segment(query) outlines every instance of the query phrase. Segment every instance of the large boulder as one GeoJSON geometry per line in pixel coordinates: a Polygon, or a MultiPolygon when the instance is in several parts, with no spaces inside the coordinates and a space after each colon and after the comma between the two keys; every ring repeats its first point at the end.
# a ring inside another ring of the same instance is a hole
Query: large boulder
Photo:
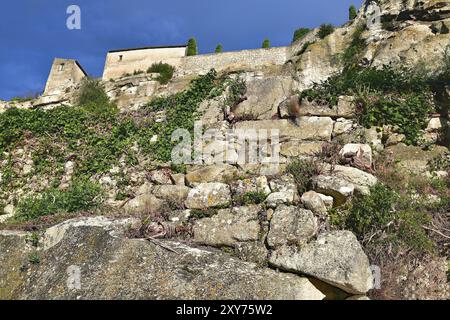
{"type": "Polygon", "coordinates": [[[346,181],[351,184],[353,184],[355,188],[355,192],[365,195],[369,194],[370,190],[370,187],[374,186],[378,181],[378,180],[374,175],[353,167],[344,166],[340,165],[336,165],[333,169],[333,175],[346,181]]]}
{"type": "Polygon", "coordinates": [[[227,209],[219,210],[217,214],[211,217],[201,219],[196,221],[193,228],[195,241],[199,243],[218,247],[225,246],[234,247],[240,242],[255,241],[259,239],[260,227],[258,216],[261,210],[260,206],[254,205],[256,206],[238,207],[227,209]]]}
{"type": "Polygon", "coordinates": [[[195,187],[196,188],[191,189],[185,202],[186,207],[190,209],[205,209],[213,207],[217,207],[226,206],[231,203],[231,195],[230,188],[227,184],[219,183],[202,183],[195,187]]]}
{"type": "MultiPolygon", "coordinates": [[[[270,269],[258,267],[256,264],[244,262],[218,250],[195,248],[173,241],[150,242],[142,239],[127,239],[122,236],[113,223],[90,223],[90,218],[81,223],[76,219],[66,222],[63,233],[53,245],[36,251],[27,241],[29,233],[0,231],[0,299],[71,299],[75,300],[104,299],[146,300],[179,299],[183,300],[206,299],[234,300],[239,299],[275,299],[300,300],[323,299],[324,295],[306,278],[292,274],[280,273],[270,269]],[[30,261],[30,254],[38,257],[30,261]]],[[[124,220],[120,228],[121,230],[131,222],[124,220]]]]}
{"type": "Polygon", "coordinates": [[[315,235],[318,228],[317,219],[311,211],[292,206],[280,205],[274,212],[270,224],[270,230],[267,237],[267,242],[270,247],[279,247],[288,244],[292,244],[301,245],[305,243],[315,235]]]}
{"type": "Polygon", "coordinates": [[[277,112],[278,105],[289,95],[292,81],[292,77],[284,76],[274,76],[272,77],[254,78],[247,81],[246,86],[247,84],[246,100],[240,103],[233,112],[235,117],[239,118],[242,117],[251,117],[260,120],[267,120],[272,118],[277,112]]]}
{"type": "Polygon", "coordinates": [[[352,294],[364,294],[372,288],[373,284],[373,280],[368,258],[363,251],[361,246],[354,235],[348,231],[336,231],[320,235],[317,240],[299,248],[285,246],[274,251],[269,258],[269,262],[274,266],[284,270],[310,275],[352,294]]]}

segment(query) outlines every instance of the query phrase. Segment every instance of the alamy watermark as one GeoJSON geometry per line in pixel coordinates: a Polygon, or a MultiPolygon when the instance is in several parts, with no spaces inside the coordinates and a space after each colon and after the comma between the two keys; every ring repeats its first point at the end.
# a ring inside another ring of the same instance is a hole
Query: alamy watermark
{"type": "Polygon", "coordinates": [[[381,23],[381,9],[376,2],[372,1],[367,8],[366,13],[367,11],[367,21],[366,26],[367,24],[367,29],[371,30],[376,29],[380,29],[382,24],[381,23]]]}
{"type": "Polygon", "coordinates": [[[279,129],[255,129],[251,128],[245,129],[229,129],[225,131],[217,129],[211,129],[203,130],[203,122],[197,121],[194,126],[194,141],[192,141],[191,133],[185,129],[177,129],[172,134],[172,142],[178,143],[173,149],[171,153],[171,159],[174,164],[221,164],[225,163],[242,165],[251,164],[269,165],[278,168],[280,161],[279,129]]]}
{"type": "Polygon", "coordinates": [[[67,274],[67,278],[66,283],[69,290],[80,290],[81,288],[81,271],[80,267],[75,265],[72,265],[67,268],[66,272],[67,274]]]}
{"type": "Polygon", "coordinates": [[[67,29],[72,30],[80,30],[81,28],[81,8],[77,5],[70,5],[69,7],[68,5],[66,12],[69,16],[67,17],[66,24],[67,29]]]}

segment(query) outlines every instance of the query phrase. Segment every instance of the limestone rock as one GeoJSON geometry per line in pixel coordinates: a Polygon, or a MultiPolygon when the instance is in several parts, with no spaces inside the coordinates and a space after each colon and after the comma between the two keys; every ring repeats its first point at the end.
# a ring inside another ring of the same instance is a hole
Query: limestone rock
{"type": "Polygon", "coordinates": [[[404,134],[392,133],[390,134],[389,134],[388,138],[386,141],[385,145],[388,146],[396,145],[400,143],[405,141],[406,137],[404,134]]]}
{"type": "Polygon", "coordinates": [[[191,189],[185,186],[173,185],[162,185],[160,186],[155,186],[153,190],[153,194],[157,197],[164,200],[168,201],[169,203],[173,203],[179,206],[183,206],[184,202],[186,199],[191,189]]]}
{"type": "Polygon", "coordinates": [[[339,206],[345,203],[349,197],[353,195],[355,189],[354,185],[341,178],[334,176],[330,176],[320,175],[312,178],[312,183],[315,191],[333,197],[335,206],[339,206]]]}
{"type": "MultiPolygon", "coordinates": [[[[310,210],[316,214],[321,215],[327,214],[328,208],[323,199],[322,196],[314,191],[308,191],[302,195],[301,200],[304,205],[306,209],[310,210]]],[[[333,200],[331,198],[331,204],[333,200]]]]}
{"type": "Polygon", "coordinates": [[[293,244],[300,245],[305,243],[315,235],[318,227],[317,220],[311,211],[292,206],[280,205],[274,212],[270,224],[270,230],[267,237],[267,242],[269,246],[273,248],[282,246],[288,244],[293,244]]]}
{"type": "Polygon", "coordinates": [[[224,120],[224,116],[223,107],[225,105],[224,96],[220,96],[212,100],[206,100],[201,103],[198,109],[199,114],[202,114],[201,121],[205,124],[210,125],[224,120]]]}
{"type": "Polygon", "coordinates": [[[171,174],[171,178],[174,184],[177,185],[181,186],[185,186],[185,175],[183,174],[171,174]]]}
{"type": "Polygon", "coordinates": [[[225,182],[230,179],[237,175],[238,169],[232,165],[224,164],[218,164],[216,165],[211,165],[205,166],[189,172],[186,175],[186,180],[188,184],[192,186],[196,184],[202,183],[213,182],[225,182]]]}
{"type": "Polygon", "coordinates": [[[318,195],[322,200],[328,210],[332,208],[333,206],[334,201],[333,197],[329,196],[319,193],[318,194],[318,195]]]}
{"type": "Polygon", "coordinates": [[[143,239],[127,239],[122,236],[112,234],[109,226],[90,226],[90,223],[77,224],[75,220],[68,225],[57,244],[38,252],[41,263],[32,265],[28,261],[28,256],[32,251],[26,241],[28,233],[0,231],[0,299],[40,299],[85,300],[95,299],[154,300],[232,299],[275,299],[300,300],[323,299],[324,295],[306,278],[291,274],[282,273],[266,268],[260,268],[255,264],[241,261],[217,250],[195,248],[176,242],[162,240],[165,247],[170,247],[175,253],[143,239]],[[67,279],[68,270],[75,270],[80,273],[81,285],[74,283],[68,284],[67,279]]]}
{"type": "Polygon", "coordinates": [[[168,185],[172,184],[171,175],[170,177],[170,172],[166,170],[154,170],[149,173],[149,179],[153,182],[157,184],[164,185],[168,185]]]}
{"type": "Polygon", "coordinates": [[[195,222],[194,229],[194,238],[196,242],[207,245],[219,247],[224,246],[234,247],[239,242],[257,241],[259,236],[260,228],[258,217],[261,210],[261,206],[253,205],[255,206],[237,207],[230,209],[225,209],[219,210],[217,214],[211,217],[201,219],[195,222]]]}
{"type": "Polygon", "coordinates": [[[333,136],[337,136],[341,135],[345,133],[349,133],[356,125],[355,124],[352,120],[343,118],[338,118],[335,123],[334,125],[333,132],[333,136]]]}
{"type": "Polygon", "coordinates": [[[269,184],[272,192],[286,192],[286,191],[295,193],[296,194],[296,198],[298,197],[297,190],[297,186],[296,186],[294,178],[290,175],[284,175],[282,176],[271,180],[269,184]]]}
{"type": "Polygon", "coordinates": [[[251,193],[259,192],[265,195],[271,194],[271,190],[268,183],[266,176],[260,176],[258,177],[254,177],[241,180],[233,181],[230,185],[232,192],[233,196],[238,197],[243,196],[248,193],[253,192],[251,193]]]}
{"type": "Polygon", "coordinates": [[[244,261],[251,262],[255,263],[260,266],[266,266],[268,262],[268,256],[269,252],[265,244],[261,241],[253,241],[249,242],[240,242],[235,245],[234,250],[234,254],[240,259],[244,261]]]}
{"type": "Polygon", "coordinates": [[[157,212],[164,208],[166,203],[162,200],[151,194],[140,194],[131,200],[126,203],[123,208],[126,212],[133,213],[148,213],[157,212]]]}
{"type": "Polygon", "coordinates": [[[185,202],[186,207],[190,209],[204,209],[214,207],[225,206],[231,204],[231,194],[229,186],[225,184],[221,183],[202,183],[195,187],[196,188],[191,189],[185,202]]]}
{"type": "Polygon", "coordinates": [[[274,192],[272,193],[266,198],[265,202],[269,208],[274,208],[281,204],[293,204],[294,200],[294,193],[295,192],[287,190],[289,191],[274,192]]]}
{"type": "Polygon", "coordinates": [[[298,249],[285,246],[273,252],[269,260],[273,266],[289,271],[310,275],[352,294],[364,294],[372,288],[373,280],[369,265],[369,261],[356,238],[350,231],[335,231],[329,233],[320,235],[317,240],[306,245],[298,249]]]}
{"type": "Polygon", "coordinates": [[[309,141],[299,141],[291,140],[293,141],[288,141],[281,143],[280,150],[280,154],[287,157],[310,156],[320,153],[325,142],[309,141]]]}
{"type": "Polygon", "coordinates": [[[375,176],[371,174],[356,168],[345,166],[340,165],[336,165],[334,168],[333,174],[337,177],[341,178],[350,183],[354,185],[356,192],[365,195],[369,194],[369,189],[376,184],[378,180],[375,176]]]}
{"type": "Polygon", "coordinates": [[[268,130],[269,136],[271,131],[271,130],[278,129],[280,142],[294,140],[309,140],[330,141],[333,128],[333,120],[328,117],[302,117],[298,119],[297,124],[296,124],[287,119],[277,120],[247,121],[238,122],[235,126],[235,130],[268,130]]]}
{"type": "Polygon", "coordinates": [[[288,175],[285,175],[278,178],[271,180],[269,184],[272,192],[267,198],[265,202],[266,202],[269,207],[274,208],[280,204],[292,204],[297,201],[298,201],[299,197],[296,185],[294,180],[292,176],[288,175]]]}
{"type": "Polygon", "coordinates": [[[342,162],[356,164],[365,168],[370,169],[372,166],[372,150],[370,146],[366,144],[346,144],[340,151],[339,155],[340,155],[342,162]]]}
{"type": "Polygon", "coordinates": [[[443,118],[431,118],[429,122],[426,129],[427,132],[437,132],[443,128],[446,127],[450,127],[450,123],[447,119],[443,118]]]}
{"type": "Polygon", "coordinates": [[[246,83],[247,87],[247,91],[245,95],[247,99],[238,105],[234,111],[234,116],[239,117],[250,116],[260,120],[268,120],[277,114],[277,109],[279,105],[286,97],[289,94],[292,78],[285,76],[275,76],[273,77],[265,77],[261,79],[252,79],[246,83]]]}
{"type": "Polygon", "coordinates": [[[384,146],[382,142],[383,135],[381,130],[376,127],[372,127],[367,129],[366,127],[364,130],[364,137],[367,142],[371,145],[373,149],[379,152],[383,150],[384,146]]]}

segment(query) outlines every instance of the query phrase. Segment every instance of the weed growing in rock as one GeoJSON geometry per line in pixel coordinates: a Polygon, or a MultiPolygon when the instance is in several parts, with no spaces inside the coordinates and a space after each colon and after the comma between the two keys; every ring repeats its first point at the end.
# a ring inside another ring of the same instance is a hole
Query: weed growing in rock
{"type": "Polygon", "coordinates": [[[242,206],[254,204],[259,204],[265,201],[266,197],[267,197],[265,193],[261,191],[252,191],[244,194],[235,198],[235,205],[242,206]]]}
{"type": "Polygon", "coordinates": [[[203,209],[205,210],[197,209],[191,209],[190,212],[190,217],[194,219],[200,219],[204,218],[211,217],[217,214],[217,209],[210,208],[208,209],[203,209]]]}
{"type": "Polygon", "coordinates": [[[407,185],[402,185],[401,189],[395,190],[383,184],[379,183],[371,188],[370,195],[359,195],[345,208],[334,209],[331,214],[331,223],[354,232],[366,247],[370,254],[374,256],[381,254],[378,250],[390,246],[390,253],[382,253],[392,257],[399,253],[412,250],[417,253],[432,252],[436,244],[427,232],[433,224],[433,216],[446,212],[449,208],[449,197],[447,193],[447,185],[438,185],[443,182],[423,178],[411,178],[407,185]],[[435,193],[439,194],[438,200],[434,200],[428,196],[435,193]]]}
{"type": "Polygon", "coordinates": [[[152,66],[148,68],[147,73],[159,73],[159,75],[156,79],[160,84],[164,85],[168,83],[172,78],[176,68],[166,63],[158,62],[160,63],[156,63],[152,64],[152,66]]]}
{"type": "Polygon", "coordinates": [[[394,127],[397,133],[405,134],[407,144],[418,144],[421,130],[426,127],[429,114],[434,110],[433,97],[442,85],[449,82],[449,54],[445,55],[442,69],[433,74],[419,68],[415,70],[405,68],[395,69],[386,66],[380,69],[374,68],[364,68],[359,65],[360,54],[365,47],[365,42],[362,36],[364,26],[358,26],[354,32],[352,41],[342,56],[343,71],[332,76],[324,82],[315,84],[312,89],[304,90],[301,94],[301,98],[332,106],[337,105],[339,95],[352,95],[357,97],[357,106],[360,113],[359,119],[361,124],[367,127],[389,125],[394,127]]]}
{"type": "Polygon", "coordinates": [[[319,38],[323,39],[327,36],[334,32],[335,27],[331,24],[322,24],[319,28],[318,34],[319,38]]]}
{"type": "Polygon", "coordinates": [[[27,221],[41,216],[45,216],[60,213],[70,213],[94,209],[101,204],[102,194],[100,186],[94,183],[86,181],[75,181],[67,190],[51,189],[46,190],[39,195],[35,195],[23,198],[19,203],[17,207],[17,215],[13,218],[19,221],[27,221]]]}
{"type": "Polygon", "coordinates": [[[194,122],[198,119],[200,115],[197,110],[202,101],[216,97],[223,93],[225,79],[218,79],[217,74],[215,70],[211,70],[208,74],[193,80],[188,90],[182,92],[168,97],[157,98],[151,101],[146,108],[150,112],[165,111],[165,121],[159,123],[155,123],[148,132],[152,134],[141,136],[139,142],[143,150],[152,153],[156,159],[163,161],[170,161],[172,149],[179,142],[173,142],[171,139],[172,132],[177,129],[186,129],[193,134],[194,126],[194,122]],[[158,140],[155,144],[149,141],[153,134],[158,134],[158,140]]]}
{"type": "Polygon", "coordinates": [[[293,37],[293,38],[292,42],[296,42],[296,41],[301,39],[305,37],[311,30],[308,28],[300,28],[296,30],[295,31],[293,37]]]}
{"type": "Polygon", "coordinates": [[[299,193],[302,194],[306,192],[311,189],[311,181],[312,177],[320,174],[322,170],[318,162],[312,159],[304,160],[306,159],[295,159],[289,163],[285,171],[293,176],[299,193]]]}
{"type": "Polygon", "coordinates": [[[354,20],[357,16],[357,10],[355,6],[353,5],[352,4],[349,8],[349,20],[354,20]]]}

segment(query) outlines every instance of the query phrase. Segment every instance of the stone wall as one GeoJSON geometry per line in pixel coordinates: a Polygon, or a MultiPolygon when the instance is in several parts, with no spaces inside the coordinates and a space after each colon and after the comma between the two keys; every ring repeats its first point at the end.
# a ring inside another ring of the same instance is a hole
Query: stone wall
{"type": "Polygon", "coordinates": [[[185,57],[182,59],[181,64],[177,70],[177,75],[201,74],[205,73],[214,68],[218,71],[229,70],[252,69],[256,67],[275,65],[283,65],[286,61],[289,48],[287,47],[275,47],[277,48],[264,49],[248,50],[210,54],[185,57]]]}
{"type": "Polygon", "coordinates": [[[125,74],[132,74],[136,71],[145,71],[154,63],[162,62],[167,63],[176,67],[179,67],[181,63],[181,58],[186,55],[186,47],[182,46],[175,47],[153,48],[134,49],[130,50],[112,51],[107,54],[103,76],[103,81],[108,81],[111,79],[116,79],[121,77],[125,74]]]}
{"type": "Polygon", "coordinates": [[[76,60],[63,59],[55,58],[46,85],[44,92],[44,95],[48,96],[53,95],[62,95],[66,89],[80,82],[87,75],[76,60]]]}

